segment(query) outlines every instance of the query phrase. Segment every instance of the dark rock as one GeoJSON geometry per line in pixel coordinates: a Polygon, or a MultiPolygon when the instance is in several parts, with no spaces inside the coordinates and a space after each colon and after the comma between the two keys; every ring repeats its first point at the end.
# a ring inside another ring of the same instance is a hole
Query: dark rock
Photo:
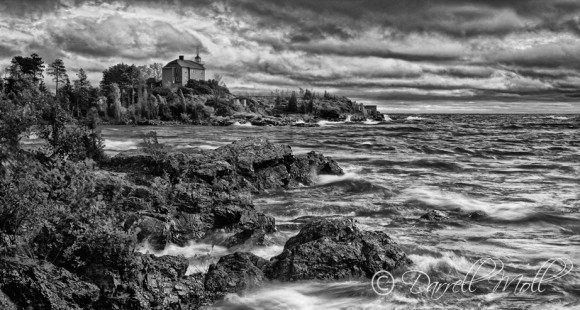
{"type": "Polygon", "coordinates": [[[0,290],[0,309],[7,310],[18,310],[18,308],[9,298],[9,297],[4,294],[3,291],[0,290]]]}
{"type": "Polygon", "coordinates": [[[314,183],[316,176],[320,174],[339,175],[345,174],[337,162],[331,159],[313,151],[303,155],[297,155],[294,162],[290,168],[290,174],[293,180],[309,186],[314,183]]]}
{"type": "Polygon", "coordinates": [[[46,262],[38,262],[30,259],[18,258],[0,259],[0,293],[0,305],[6,304],[9,308],[12,304],[22,309],[83,309],[92,308],[99,298],[99,289],[96,285],[82,281],[75,275],[62,268],[58,267],[46,262]],[[10,299],[4,301],[1,299],[10,299]]]}
{"type": "Polygon", "coordinates": [[[205,287],[207,294],[211,295],[213,299],[218,299],[229,293],[239,293],[245,290],[261,286],[266,279],[264,270],[269,266],[270,262],[251,253],[238,252],[221,257],[217,264],[211,264],[205,279],[205,287]]]}
{"type": "Polygon", "coordinates": [[[194,214],[182,212],[178,212],[173,216],[169,239],[170,239],[172,243],[181,246],[185,246],[189,241],[201,239],[204,235],[214,227],[214,220],[212,215],[207,213],[202,213],[194,214]]]}
{"type": "Polygon", "coordinates": [[[124,225],[126,230],[132,229],[137,232],[137,242],[147,241],[152,248],[159,251],[164,249],[166,245],[170,240],[170,232],[169,234],[170,223],[168,219],[161,216],[157,216],[154,214],[133,214],[125,221],[124,225]]]}
{"type": "Polygon", "coordinates": [[[227,247],[227,248],[244,246],[247,247],[260,246],[264,246],[265,244],[266,231],[261,228],[257,229],[250,229],[244,230],[231,236],[224,241],[221,245],[227,247]]]}
{"type": "Polygon", "coordinates": [[[95,265],[88,269],[84,276],[92,282],[100,285],[103,297],[99,304],[99,308],[134,309],[198,309],[205,298],[203,283],[203,276],[199,275],[185,276],[189,264],[187,258],[168,256],[158,257],[137,253],[130,262],[123,266],[118,266],[116,270],[110,267],[95,265]]]}
{"type": "Polygon", "coordinates": [[[257,212],[252,208],[246,208],[238,206],[220,206],[213,209],[214,218],[214,228],[220,229],[221,228],[226,228],[230,230],[235,229],[244,230],[262,228],[267,232],[271,232],[275,231],[275,218],[257,212]]]}
{"type": "Polygon", "coordinates": [[[467,218],[471,220],[475,220],[476,221],[484,219],[488,217],[487,213],[486,213],[483,211],[475,211],[466,215],[467,218]]]}
{"type": "Polygon", "coordinates": [[[445,221],[449,219],[448,215],[445,212],[437,210],[432,210],[428,212],[420,217],[421,219],[429,221],[445,221]]]}
{"type": "Polygon", "coordinates": [[[283,253],[273,258],[271,267],[267,271],[268,276],[273,279],[277,279],[285,281],[296,280],[318,279],[323,280],[363,277],[372,277],[377,271],[384,270],[391,271],[400,266],[409,264],[411,262],[393,240],[383,232],[368,232],[360,230],[352,219],[324,220],[313,222],[304,226],[298,235],[289,239],[285,246],[283,253]]]}

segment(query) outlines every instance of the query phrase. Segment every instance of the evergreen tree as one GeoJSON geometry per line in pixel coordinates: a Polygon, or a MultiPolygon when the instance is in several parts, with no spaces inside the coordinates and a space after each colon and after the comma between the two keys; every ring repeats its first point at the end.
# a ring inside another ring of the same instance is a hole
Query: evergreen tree
{"type": "Polygon", "coordinates": [[[314,101],[313,97],[311,97],[308,103],[307,108],[307,113],[314,113],[314,101]]]}
{"type": "Polygon", "coordinates": [[[87,78],[85,71],[81,68],[77,75],[78,79],[73,82],[74,84],[73,97],[74,97],[76,117],[81,117],[81,115],[84,115],[84,111],[89,111],[91,86],[87,78]]]}
{"type": "Polygon", "coordinates": [[[292,113],[296,113],[298,110],[297,100],[296,93],[293,91],[289,100],[288,106],[287,108],[287,112],[292,113]]]}
{"type": "Polygon", "coordinates": [[[49,75],[53,77],[53,81],[55,81],[56,85],[56,91],[58,92],[59,87],[59,83],[65,83],[68,78],[67,72],[64,63],[61,59],[57,59],[52,63],[50,64],[48,69],[47,72],[49,75]]]}

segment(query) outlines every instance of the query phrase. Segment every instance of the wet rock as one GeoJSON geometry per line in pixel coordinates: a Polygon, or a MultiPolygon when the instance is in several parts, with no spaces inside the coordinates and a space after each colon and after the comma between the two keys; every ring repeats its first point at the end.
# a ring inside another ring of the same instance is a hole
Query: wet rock
{"type": "Polygon", "coordinates": [[[100,308],[133,309],[198,309],[205,297],[203,282],[203,276],[199,275],[185,276],[189,264],[187,258],[171,256],[156,257],[152,255],[145,255],[137,253],[130,262],[115,269],[109,267],[96,265],[92,267],[92,272],[85,275],[101,287],[103,297],[99,304],[100,308]],[[123,280],[117,282],[116,276],[123,280]]]}
{"type": "Polygon", "coordinates": [[[307,185],[313,184],[317,175],[323,174],[334,175],[340,175],[345,174],[337,162],[314,151],[303,155],[295,156],[295,160],[290,169],[290,174],[294,182],[298,182],[307,185]]]}
{"type": "Polygon", "coordinates": [[[285,246],[283,253],[273,258],[271,267],[267,271],[268,276],[273,279],[278,279],[283,281],[317,279],[321,280],[342,279],[361,277],[372,277],[377,271],[384,270],[391,271],[399,266],[406,265],[411,262],[405,254],[389,236],[382,232],[369,232],[360,230],[353,219],[339,219],[329,220],[325,219],[305,225],[298,235],[289,239],[285,246]]]}
{"type": "Polygon", "coordinates": [[[237,252],[221,257],[217,264],[211,264],[209,270],[205,278],[205,288],[207,293],[211,299],[218,299],[229,293],[239,293],[245,290],[261,286],[267,279],[263,271],[270,265],[270,262],[251,253],[237,252]]]}
{"type": "Polygon", "coordinates": [[[475,212],[468,213],[466,216],[468,219],[478,221],[486,218],[489,216],[483,211],[473,211],[475,212]]]}
{"type": "Polygon", "coordinates": [[[221,245],[228,248],[235,247],[242,247],[242,246],[246,247],[261,246],[265,245],[266,237],[266,231],[261,228],[257,229],[248,229],[235,234],[226,239],[221,245]]]}
{"type": "Polygon", "coordinates": [[[0,309],[7,310],[18,310],[18,307],[10,300],[8,296],[6,296],[0,289],[0,309]]]}
{"type": "Polygon", "coordinates": [[[267,232],[271,232],[275,231],[275,218],[257,212],[252,208],[246,208],[239,206],[220,206],[213,209],[214,219],[214,229],[220,229],[225,228],[229,230],[244,230],[261,228],[267,232]]]}
{"type": "Polygon", "coordinates": [[[428,212],[420,217],[421,219],[429,221],[436,221],[436,222],[440,221],[444,221],[449,220],[447,213],[437,210],[432,210],[428,212]]]}
{"type": "Polygon", "coordinates": [[[138,213],[130,215],[124,224],[125,230],[132,230],[137,232],[137,242],[142,242],[147,241],[152,248],[158,251],[163,250],[168,242],[170,241],[170,224],[168,219],[160,215],[144,213],[138,213]]]}
{"type": "Polygon", "coordinates": [[[1,258],[0,264],[0,305],[7,305],[8,309],[14,305],[21,309],[85,309],[92,308],[99,298],[99,289],[96,285],[82,281],[75,275],[62,268],[58,267],[46,262],[38,262],[30,259],[20,258],[13,258],[7,259],[1,258]]]}

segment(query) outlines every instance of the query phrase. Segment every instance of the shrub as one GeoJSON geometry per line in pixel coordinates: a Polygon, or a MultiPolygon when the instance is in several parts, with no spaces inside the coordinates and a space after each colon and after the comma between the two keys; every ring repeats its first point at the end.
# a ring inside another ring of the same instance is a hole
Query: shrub
{"type": "Polygon", "coordinates": [[[191,89],[192,93],[190,94],[199,95],[210,95],[214,94],[214,91],[217,90],[224,94],[229,94],[230,92],[228,88],[220,84],[218,81],[214,80],[205,81],[203,80],[189,80],[187,84],[186,83],[186,88],[191,89]]]}
{"type": "Polygon", "coordinates": [[[156,87],[151,90],[152,95],[159,95],[165,97],[171,96],[169,95],[172,94],[172,90],[170,88],[166,87],[156,87]]]}
{"type": "Polygon", "coordinates": [[[0,143],[8,146],[12,148],[18,148],[20,140],[23,134],[27,132],[34,121],[34,117],[30,113],[26,113],[26,109],[16,105],[10,100],[0,100],[0,143]]]}

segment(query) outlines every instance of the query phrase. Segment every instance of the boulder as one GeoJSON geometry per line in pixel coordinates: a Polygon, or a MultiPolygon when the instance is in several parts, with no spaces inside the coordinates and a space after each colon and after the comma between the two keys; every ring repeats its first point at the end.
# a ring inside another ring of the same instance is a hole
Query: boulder
{"type": "Polygon", "coordinates": [[[242,246],[250,248],[256,246],[264,246],[266,241],[266,231],[261,228],[256,229],[247,229],[233,235],[227,238],[221,245],[228,248],[235,247],[242,247],[242,246]]]}
{"type": "Polygon", "coordinates": [[[488,217],[488,214],[483,211],[473,211],[475,212],[468,213],[466,216],[468,219],[478,221],[484,219],[488,217]]]}
{"type": "Polygon", "coordinates": [[[345,174],[337,162],[316,152],[313,151],[306,154],[295,156],[295,160],[290,167],[290,174],[293,181],[308,185],[312,185],[319,174],[340,175],[345,174]]]}
{"type": "Polygon", "coordinates": [[[188,260],[182,257],[168,256],[158,257],[136,253],[131,261],[115,270],[108,267],[98,265],[92,266],[92,272],[84,274],[94,283],[98,283],[101,288],[103,297],[99,304],[99,308],[128,309],[195,309],[199,308],[205,297],[202,275],[185,276],[189,264],[188,260]],[[118,276],[119,282],[115,281],[118,276]]]}
{"type": "Polygon", "coordinates": [[[290,238],[285,245],[283,253],[273,258],[272,263],[266,272],[270,278],[284,281],[317,279],[322,280],[331,280],[364,277],[371,277],[380,270],[392,271],[398,267],[412,263],[405,254],[389,236],[382,232],[369,232],[360,230],[353,219],[323,219],[305,225],[297,236],[290,238]]]}
{"type": "Polygon", "coordinates": [[[219,206],[213,209],[214,220],[214,224],[213,228],[218,229],[226,229],[232,231],[237,231],[260,228],[268,232],[275,232],[275,219],[272,217],[256,211],[252,208],[237,206],[219,206]]]}
{"type": "Polygon", "coordinates": [[[447,213],[437,210],[432,210],[424,214],[420,217],[421,219],[429,221],[436,221],[436,222],[440,221],[444,221],[449,220],[447,213]]]}
{"type": "Polygon", "coordinates": [[[0,263],[0,305],[5,305],[9,308],[13,305],[21,309],[84,309],[93,308],[99,297],[99,289],[96,285],[82,281],[75,275],[62,268],[53,265],[47,262],[39,262],[25,258],[1,258],[0,263]]]}
{"type": "Polygon", "coordinates": [[[261,286],[267,279],[263,271],[270,265],[270,262],[251,253],[237,252],[221,257],[217,263],[210,266],[205,278],[205,286],[206,292],[213,300],[218,299],[229,293],[240,293],[246,290],[261,286]]]}

